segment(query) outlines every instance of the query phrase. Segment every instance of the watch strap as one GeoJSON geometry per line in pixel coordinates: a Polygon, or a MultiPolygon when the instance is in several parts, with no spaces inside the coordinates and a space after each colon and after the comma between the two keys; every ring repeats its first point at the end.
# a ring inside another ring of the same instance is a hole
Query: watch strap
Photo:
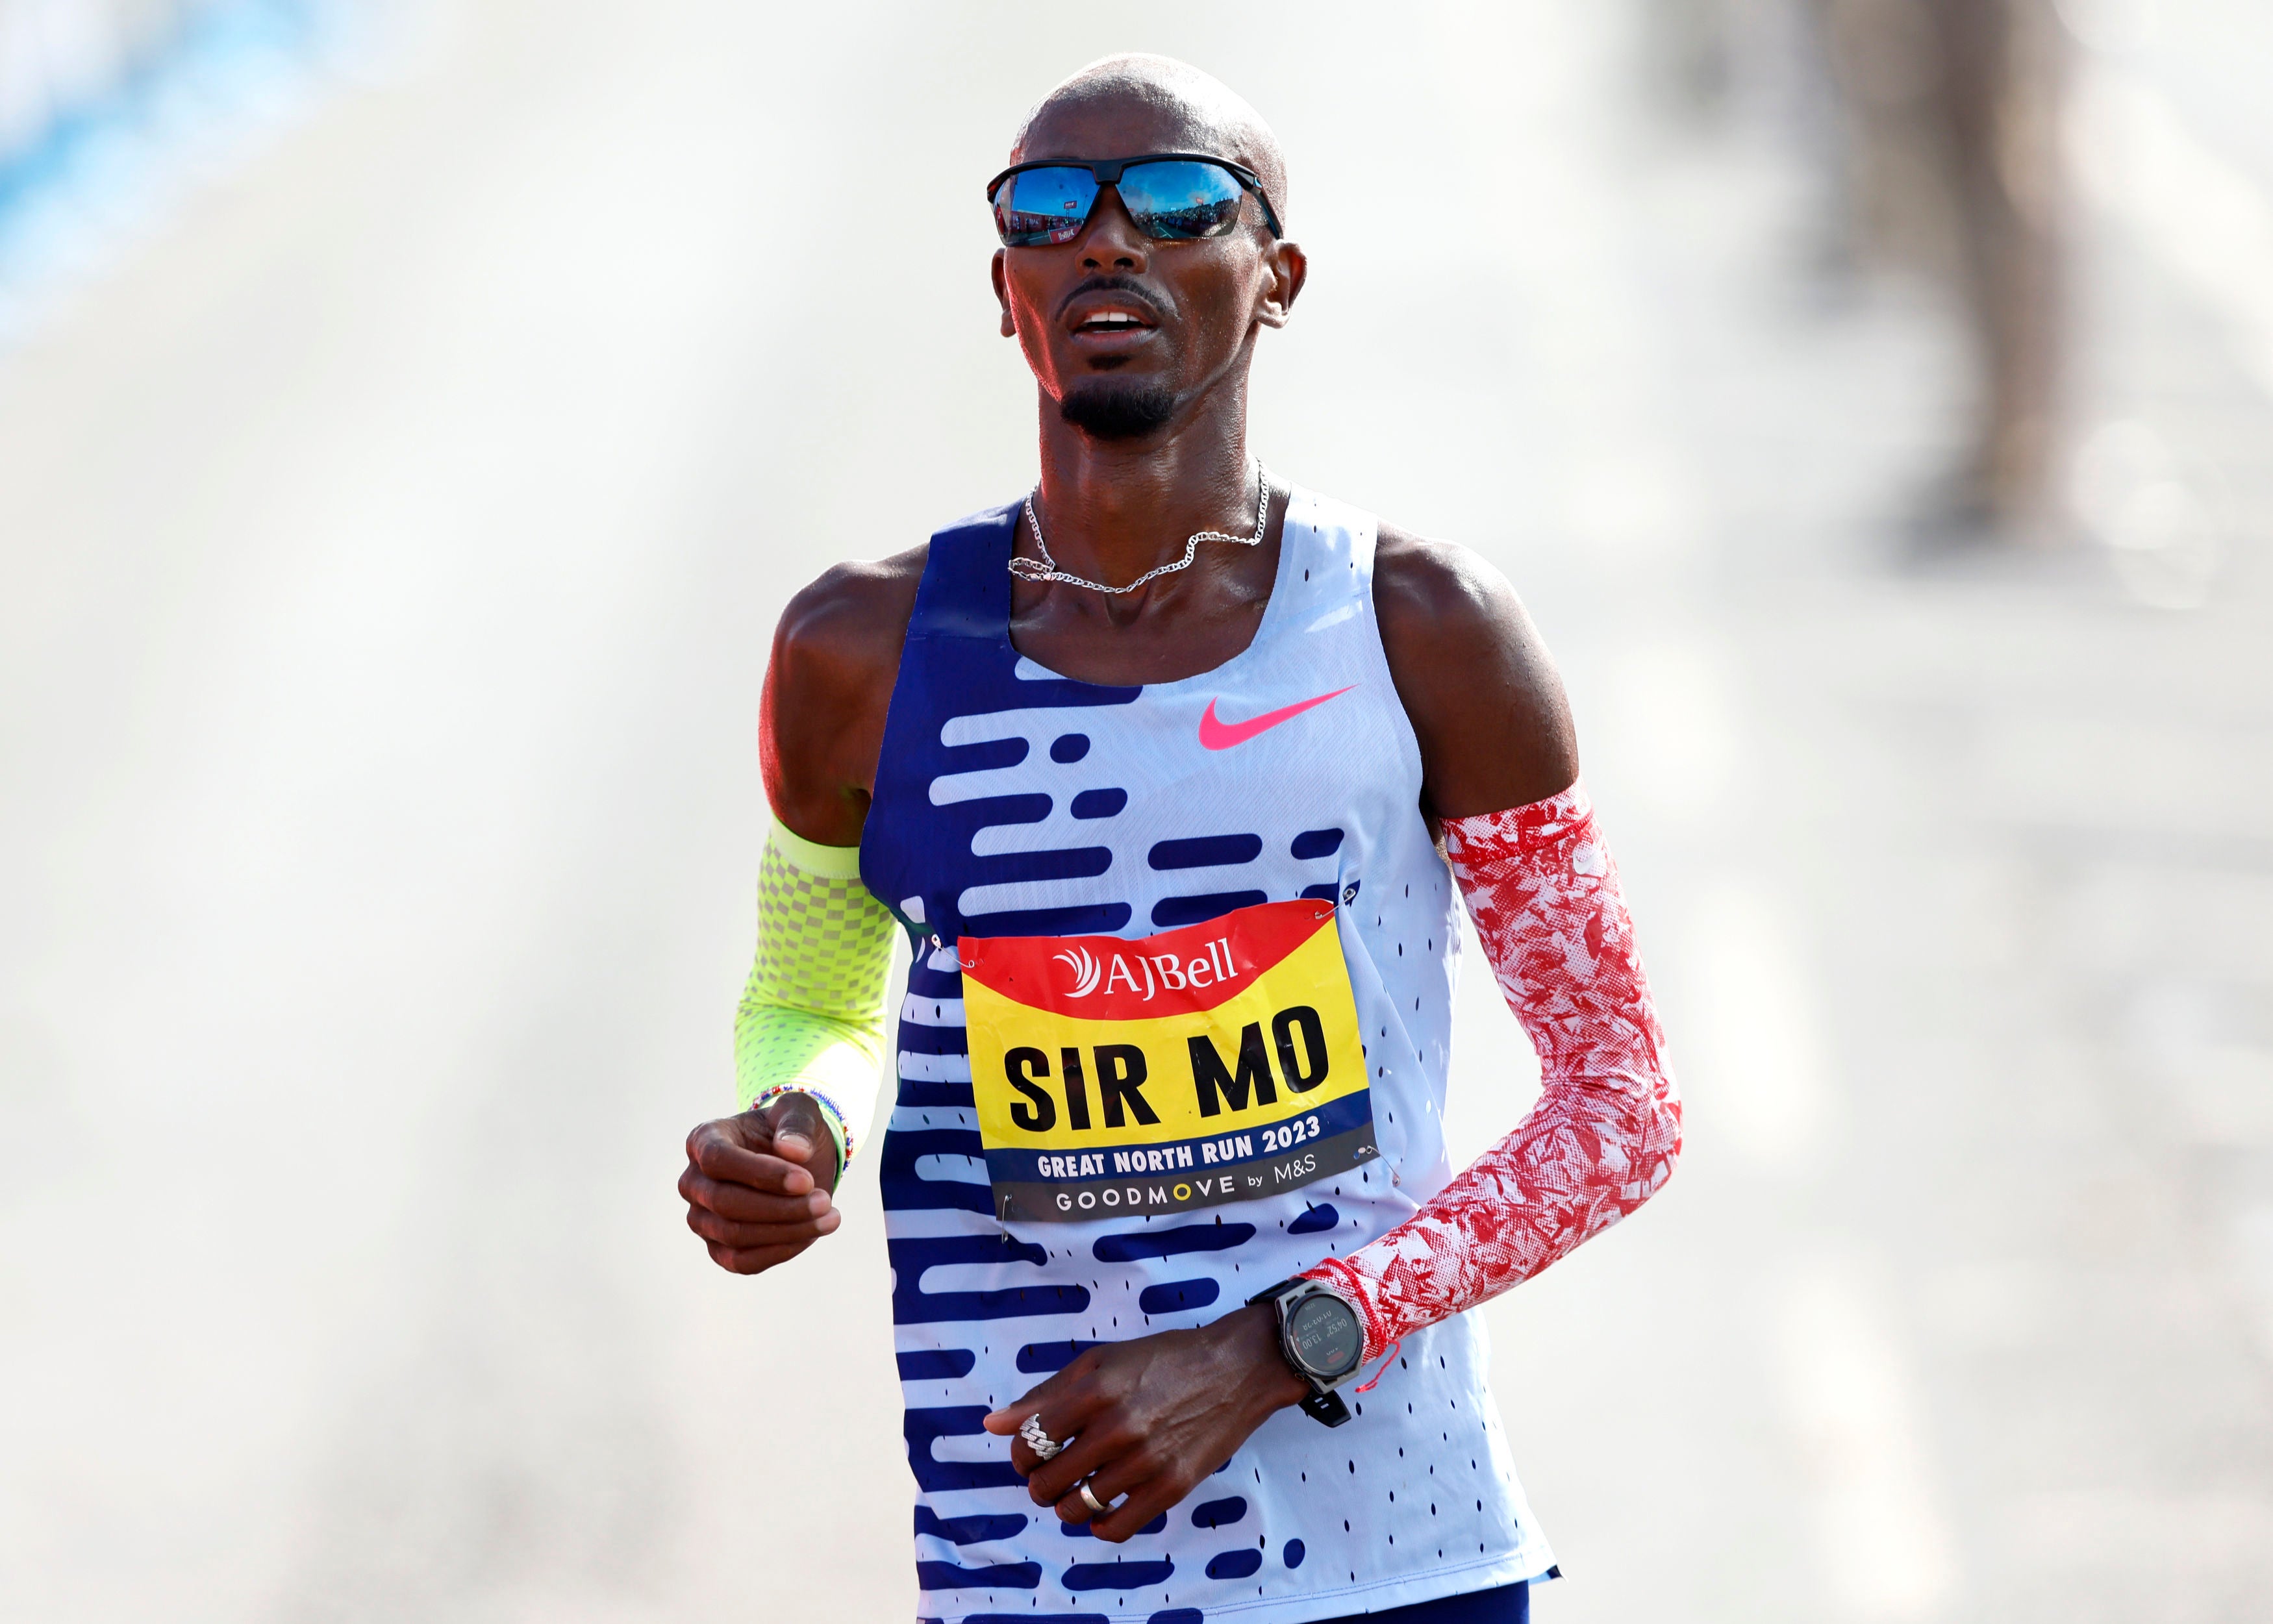
{"type": "Polygon", "coordinates": [[[1275,1302],[1278,1298],[1293,1290],[1312,1283],[1307,1277],[1298,1276],[1285,1279],[1255,1294],[1246,1300],[1246,1306],[1252,1306],[1268,1301],[1275,1302]]]}
{"type": "Polygon", "coordinates": [[[1330,1427],[1341,1426],[1351,1418],[1350,1410],[1339,1392],[1329,1390],[1322,1392],[1314,1391],[1301,1402],[1300,1407],[1304,1412],[1330,1427]]]}

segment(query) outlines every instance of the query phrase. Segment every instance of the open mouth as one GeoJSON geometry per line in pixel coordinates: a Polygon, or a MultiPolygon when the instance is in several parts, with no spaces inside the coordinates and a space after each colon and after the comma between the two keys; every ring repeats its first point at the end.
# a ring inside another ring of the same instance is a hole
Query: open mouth
{"type": "Polygon", "coordinates": [[[1132,312],[1117,310],[1106,310],[1090,312],[1073,327],[1075,333],[1097,335],[1128,334],[1150,329],[1155,324],[1132,312]]]}
{"type": "Polygon", "coordinates": [[[1138,343],[1159,327],[1164,313],[1153,299],[1122,279],[1097,279],[1084,284],[1068,297],[1059,315],[1068,335],[1092,345],[1102,345],[1107,353],[1116,353],[1120,347],[1138,343]]]}

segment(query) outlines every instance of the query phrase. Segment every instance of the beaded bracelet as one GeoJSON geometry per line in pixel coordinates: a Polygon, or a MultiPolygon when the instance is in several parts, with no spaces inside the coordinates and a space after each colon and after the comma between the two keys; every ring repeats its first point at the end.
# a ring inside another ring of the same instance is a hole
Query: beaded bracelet
{"type": "Polygon", "coordinates": [[[837,1152],[839,1177],[849,1164],[855,1145],[854,1136],[845,1124],[843,1111],[828,1095],[806,1083],[792,1081],[772,1086],[755,1096],[746,1109],[752,1111],[761,1111],[776,1098],[792,1093],[805,1094],[816,1101],[821,1107],[824,1124],[830,1134],[837,1152]]]}

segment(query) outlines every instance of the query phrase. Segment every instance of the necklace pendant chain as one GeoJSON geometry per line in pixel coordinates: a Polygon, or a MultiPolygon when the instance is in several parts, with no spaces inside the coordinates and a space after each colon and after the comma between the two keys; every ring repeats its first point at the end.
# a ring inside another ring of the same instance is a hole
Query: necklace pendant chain
{"type": "Polygon", "coordinates": [[[1204,530],[1189,536],[1182,558],[1152,569],[1126,585],[1117,587],[1060,572],[1048,550],[1036,514],[1034,498],[1039,490],[1029,495],[1024,505],[1026,521],[1039,555],[1039,560],[1013,554],[1009,562],[1009,572],[1019,580],[1061,583],[1114,595],[1135,592],[1159,577],[1183,571],[1194,563],[1200,542],[1210,540],[1246,546],[1257,545],[1264,535],[1271,483],[1259,460],[1255,465],[1258,486],[1258,500],[1254,535],[1242,536],[1213,530],[1204,530]]]}

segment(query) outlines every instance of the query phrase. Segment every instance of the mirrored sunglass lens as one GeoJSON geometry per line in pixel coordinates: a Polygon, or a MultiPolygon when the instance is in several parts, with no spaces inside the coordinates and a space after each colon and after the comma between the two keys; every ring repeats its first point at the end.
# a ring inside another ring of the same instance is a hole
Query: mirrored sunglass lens
{"type": "Polygon", "coordinates": [[[995,210],[999,233],[1006,244],[1015,246],[1066,243],[1077,235],[1087,218],[1098,190],[1092,176],[1085,169],[1054,167],[1024,171],[1012,176],[996,193],[995,210]]]}
{"type": "Polygon", "coordinates": [[[1158,239],[1189,239],[1222,235],[1233,228],[1238,221],[1243,191],[1231,172],[1213,164],[1184,160],[1140,164],[1125,170],[1119,186],[1123,203],[1141,228],[1158,239]]]}

